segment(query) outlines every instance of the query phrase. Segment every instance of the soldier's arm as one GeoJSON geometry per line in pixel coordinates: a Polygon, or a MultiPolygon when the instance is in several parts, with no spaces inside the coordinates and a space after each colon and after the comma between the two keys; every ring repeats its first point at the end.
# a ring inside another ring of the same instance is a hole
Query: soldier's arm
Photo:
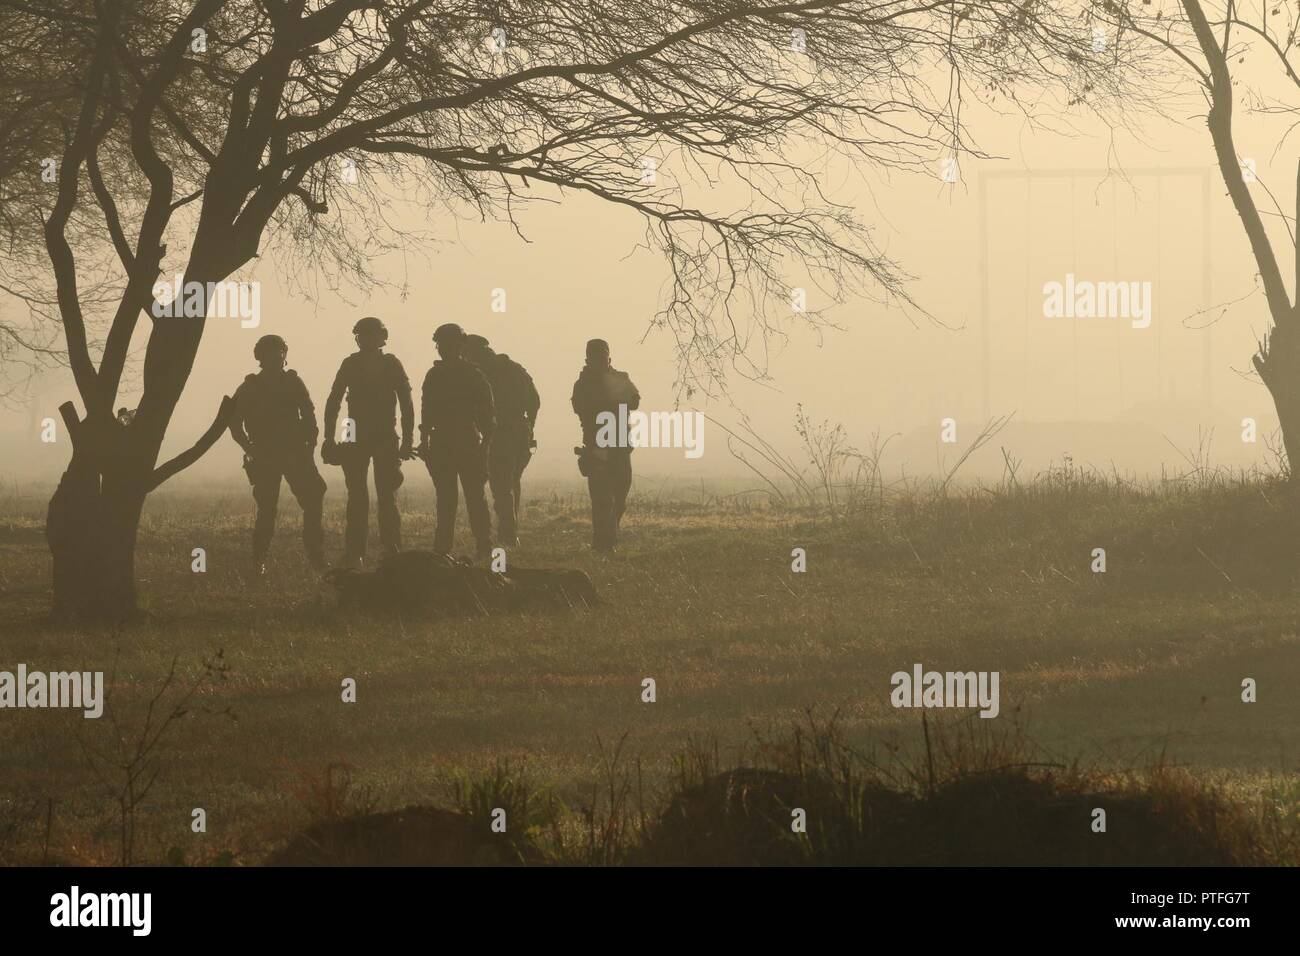
{"type": "Polygon", "coordinates": [[[319,438],[319,434],[314,405],[311,399],[310,394],[304,382],[298,377],[298,408],[306,442],[314,448],[319,438]]]}
{"type": "Polygon", "coordinates": [[[575,414],[581,418],[584,414],[583,409],[585,405],[585,401],[582,395],[582,380],[575,381],[571,397],[571,405],[575,414]]]}
{"type": "Polygon", "coordinates": [[[479,430],[486,442],[490,441],[496,429],[495,401],[491,386],[485,375],[479,373],[478,377],[475,416],[479,430]]]}
{"type": "Polygon", "coordinates": [[[246,454],[251,454],[252,450],[251,442],[243,426],[242,420],[237,417],[233,417],[229,426],[229,432],[231,436],[246,454]]]}
{"type": "Polygon", "coordinates": [[[531,425],[535,425],[540,407],[540,396],[530,375],[524,370],[523,375],[525,386],[525,413],[531,425]]]}
{"type": "Polygon", "coordinates": [[[434,373],[432,367],[426,374],[422,386],[420,433],[422,440],[426,438],[431,430],[431,423],[433,415],[434,400],[433,393],[433,383],[434,373]]]}
{"type": "Polygon", "coordinates": [[[411,385],[403,367],[398,359],[394,356],[390,356],[392,364],[394,377],[394,387],[396,392],[401,414],[401,431],[403,447],[409,449],[413,446],[414,424],[414,409],[411,385]]]}
{"type": "Polygon", "coordinates": [[[232,438],[246,454],[251,454],[252,446],[244,425],[245,417],[245,393],[242,386],[236,392],[234,397],[235,409],[230,419],[228,429],[232,438]]]}
{"type": "Polygon", "coordinates": [[[640,402],[640,395],[638,390],[630,378],[625,372],[624,376],[627,384],[627,404],[629,411],[638,409],[640,402]]]}
{"type": "Polygon", "coordinates": [[[347,388],[347,359],[341,364],[327,399],[325,407],[325,432],[327,441],[333,440],[337,433],[337,422],[343,398],[347,388]]]}

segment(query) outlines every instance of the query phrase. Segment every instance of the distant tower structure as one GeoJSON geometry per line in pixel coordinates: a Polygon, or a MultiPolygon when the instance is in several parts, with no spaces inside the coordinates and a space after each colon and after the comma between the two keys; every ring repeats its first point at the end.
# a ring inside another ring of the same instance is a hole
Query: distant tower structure
{"type": "MultiPolygon", "coordinates": [[[[1071,196],[1070,229],[1071,257],[1077,259],[1076,218],[1073,199],[1077,185],[1081,180],[1093,185],[1111,180],[1113,279],[1121,279],[1117,251],[1119,240],[1115,179],[1154,179],[1156,186],[1155,220],[1158,236],[1162,221],[1163,182],[1174,177],[1198,177],[1200,182],[1201,266],[1201,308],[1208,309],[1212,303],[1211,195],[1215,166],[1138,167],[1115,170],[1100,168],[1014,169],[980,169],[976,178],[980,283],[980,403],[982,418],[988,421],[993,415],[992,388],[993,381],[991,279],[995,263],[991,260],[989,214],[991,188],[995,182],[1019,182],[1024,184],[1027,221],[1032,222],[1034,208],[1033,185],[1054,180],[1068,182],[1071,196]]],[[[1200,329],[1202,398],[1207,407],[1213,406],[1213,332],[1211,323],[1200,329]]],[[[1074,355],[1075,419],[1080,419],[1078,396],[1078,326],[1074,330],[1075,351],[1074,355]]],[[[1159,321],[1155,330],[1157,368],[1163,360],[1164,332],[1159,321]]],[[[1033,247],[1027,242],[1024,274],[1028,294],[1031,275],[1029,260],[1033,247]]],[[[1162,267],[1158,241],[1156,247],[1156,282],[1158,286],[1162,267]]]]}

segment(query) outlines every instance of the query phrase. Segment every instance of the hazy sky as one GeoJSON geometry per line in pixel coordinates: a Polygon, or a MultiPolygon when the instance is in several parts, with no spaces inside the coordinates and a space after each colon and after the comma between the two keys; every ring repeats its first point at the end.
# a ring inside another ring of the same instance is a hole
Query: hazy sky
{"type": "MultiPolygon", "coordinates": [[[[1268,393],[1245,375],[1256,340],[1267,327],[1264,303],[1239,222],[1222,186],[1202,121],[1190,112],[1182,126],[1155,120],[1143,129],[1143,143],[1093,124],[1074,137],[1036,132],[1015,119],[972,119],[986,149],[1005,159],[961,162],[957,184],[944,184],[938,165],[930,176],[832,168],[824,188],[874,226],[878,241],[915,280],[909,288],[932,318],[850,301],[828,314],[842,329],[819,333],[792,319],[787,341],[773,343],[769,382],[761,386],[733,377],[731,398],[773,442],[798,455],[792,417],[800,401],[812,417],[843,422],[853,442],[865,446],[872,432],[901,433],[884,459],[888,471],[929,472],[954,459],[983,421],[986,371],[990,415],[1016,412],[1014,421],[971,473],[1000,468],[999,443],[1024,456],[1029,471],[1069,453],[1077,461],[1149,474],[1180,459],[1173,447],[1194,444],[1198,428],[1214,428],[1214,460],[1236,465],[1267,459],[1263,438],[1277,426],[1268,393]],[[1149,326],[1137,318],[1055,318],[1044,314],[1044,283],[1068,281],[1150,283],[1149,326]],[[1130,182],[1115,176],[1042,177],[1047,170],[1106,168],[1133,169],[1130,182]],[[1209,172],[1208,223],[1200,173],[1138,174],[1149,168],[1198,168],[1209,172]],[[1258,419],[1261,442],[1251,445],[1239,440],[1243,417],[1258,419]],[[987,190],[987,272],[979,225],[980,189],[987,190]],[[940,421],[957,421],[957,445],[940,444],[940,421]],[[981,360],[986,282],[989,330],[987,370],[981,360]],[[1040,174],[1031,181],[1006,174],[1028,168],[1040,174]]],[[[533,475],[576,475],[571,449],[580,436],[567,400],[589,337],[609,339],[615,365],[630,372],[648,409],[671,409],[675,403],[673,342],[667,332],[646,330],[666,291],[665,261],[638,247],[645,226],[636,213],[566,193],[559,204],[537,204],[518,215],[527,243],[506,224],[453,220],[441,209],[422,227],[423,209],[400,208],[394,221],[429,230],[439,241],[405,262],[409,296],[384,291],[352,302],[323,288],[314,303],[289,289],[269,260],[243,277],[262,282],[262,325],[248,330],[232,319],[210,320],[196,367],[164,452],[185,446],[207,425],[219,399],[256,367],[250,351],[257,336],[274,331],[289,340],[289,365],[299,371],[321,410],[338,362],[354,348],[349,328],[363,314],[379,315],[391,330],[390,344],[417,386],[434,355],[430,334],[439,323],[457,321],[530,368],[543,398],[533,475]],[[507,312],[491,311],[492,289],[507,290],[507,312]]],[[[0,444],[6,477],[54,477],[66,462],[67,446],[39,444],[32,422],[50,414],[72,391],[52,380],[30,409],[0,413],[0,444]]],[[[704,457],[689,462],[679,450],[638,452],[637,471],[685,476],[740,474],[719,429],[708,428],[704,457]]],[[[1295,175],[1274,152],[1279,132],[1263,121],[1241,121],[1237,141],[1284,207],[1290,206],[1295,175]]],[[[224,439],[185,479],[236,475],[239,449],[224,439]]],[[[732,423],[738,414],[725,403],[683,402],[732,423]]],[[[400,282],[403,262],[393,257],[374,264],[378,272],[400,282]]],[[[134,405],[137,397],[127,390],[118,404],[134,405]]]]}

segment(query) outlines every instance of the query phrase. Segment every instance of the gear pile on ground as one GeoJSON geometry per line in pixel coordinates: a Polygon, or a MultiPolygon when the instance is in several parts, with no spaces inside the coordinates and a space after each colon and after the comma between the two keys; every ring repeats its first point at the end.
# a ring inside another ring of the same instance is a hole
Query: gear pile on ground
{"type": "Polygon", "coordinates": [[[434,552],[411,550],[385,556],[375,572],[343,569],[331,572],[329,578],[339,593],[341,605],[373,612],[394,611],[453,615],[495,613],[595,606],[599,601],[589,576],[580,570],[511,568],[504,573],[473,565],[468,560],[434,552]]]}

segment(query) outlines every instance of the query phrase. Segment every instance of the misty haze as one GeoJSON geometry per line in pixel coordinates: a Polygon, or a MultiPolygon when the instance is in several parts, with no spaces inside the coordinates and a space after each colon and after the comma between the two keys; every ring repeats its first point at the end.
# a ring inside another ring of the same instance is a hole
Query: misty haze
{"type": "MultiPolygon", "coordinates": [[[[1036,867],[1287,867],[1300,863],[1300,545],[1300,319],[1296,233],[1300,6],[1194,0],[702,2],[443,3],[426,0],[0,0],[0,864],[7,866],[729,866],[1036,867]]],[[[1000,870],[986,881],[1066,919],[1148,915],[1146,896],[1119,905],[1000,870]]],[[[1220,920],[1244,913],[1219,894],[1179,918],[1220,920]]],[[[220,887],[251,907],[264,896],[237,873],[220,887]]],[[[77,926],[66,904],[50,925],[77,926]]]]}

